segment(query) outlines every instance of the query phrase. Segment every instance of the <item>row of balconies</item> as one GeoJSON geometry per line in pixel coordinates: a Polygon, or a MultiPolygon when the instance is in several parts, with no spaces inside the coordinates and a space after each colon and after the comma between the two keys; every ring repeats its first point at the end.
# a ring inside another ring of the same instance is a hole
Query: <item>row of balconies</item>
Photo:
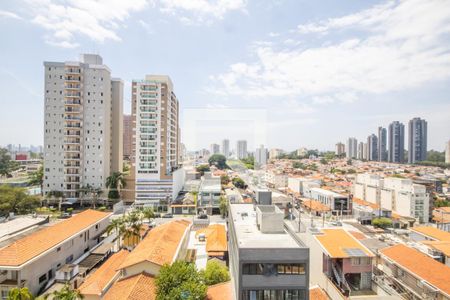
{"type": "Polygon", "coordinates": [[[78,130],[66,130],[64,133],[65,136],[68,137],[77,137],[81,136],[81,127],[80,130],[76,131],[78,130]]]}
{"type": "Polygon", "coordinates": [[[65,138],[64,140],[64,144],[79,144],[81,142],[80,138],[65,138]]]}
{"type": "Polygon", "coordinates": [[[67,83],[66,81],[65,86],[65,88],[68,89],[72,90],[79,89],[81,88],[81,84],[77,83],[67,83]]]}
{"type": "Polygon", "coordinates": [[[64,79],[67,81],[72,82],[80,82],[81,80],[81,76],[79,75],[66,75],[64,79]]]}
{"type": "Polygon", "coordinates": [[[81,68],[77,67],[66,67],[65,70],[66,73],[69,74],[81,74],[81,68]]]}
{"type": "Polygon", "coordinates": [[[81,100],[66,100],[64,103],[66,106],[71,105],[81,105],[81,100]]]}

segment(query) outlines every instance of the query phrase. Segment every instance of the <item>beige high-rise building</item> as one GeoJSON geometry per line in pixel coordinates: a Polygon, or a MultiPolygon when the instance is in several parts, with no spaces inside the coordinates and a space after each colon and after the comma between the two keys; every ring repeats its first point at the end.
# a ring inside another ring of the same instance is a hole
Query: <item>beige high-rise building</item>
{"type": "Polygon", "coordinates": [[[123,83],[121,79],[111,78],[111,70],[103,64],[101,56],[90,54],[83,54],[79,61],[55,62],[44,62],[45,72],[44,165],[44,193],[51,191],[63,191],[69,200],[76,200],[80,195],[79,188],[89,185],[96,188],[105,189],[106,178],[113,172],[122,170],[122,133],[123,83]]]}
{"type": "Polygon", "coordinates": [[[132,155],[133,143],[133,120],[131,115],[124,115],[123,118],[123,155],[124,159],[131,160],[132,155]]]}
{"type": "Polygon", "coordinates": [[[450,139],[447,143],[445,153],[445,163],[450,164],[450,139]]]}
{"type": "Polygon", "coordinates": [[[144,80],[136,80],[132,82],[132,117],[134,121],[135,145],[134,149],[135,157],[132,169],[135,173],[135,204],[141,206],[149,206],[158,211],[166,211],[171,200],[175,198],[182,186],[182,171],[179,167],[179,145],[180,141],[179,130],[179,104],[170,77],[162,75],[147,75],[144,80]]]}

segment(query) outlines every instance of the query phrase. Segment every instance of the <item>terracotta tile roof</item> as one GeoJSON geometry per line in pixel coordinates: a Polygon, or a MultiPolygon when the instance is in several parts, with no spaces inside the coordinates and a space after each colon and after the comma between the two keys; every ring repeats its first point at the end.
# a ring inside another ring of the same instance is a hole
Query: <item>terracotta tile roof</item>
{"type": "Polygon", "coordinates": [[[398,265],[412,273],[417,277],[426,281],[430,284],[439,289],[448,295],[450,295],[450,267],[438,262],[425,254],[402,244],[397,245],[380,250],[381,254],[387,257],[398,265]]]}
{"type": "Polygon", "coordinates": [[[352,200],[352,202],[360,205],[367,206],[371,207],[373,209],[378,209],[379,207],[379,205],[367,201],[359,198],[353,197],[352,200]]]}
{"type": "Polygon", "coordinates": [[[365,253],[365,256],[374,257],[373,253],[364,246],[356,239],[353,236],[343,229],[322,229],[323,234],[314,236],[319,242],[331,258],[347,258],[357,256],[363,256],[361,255],[350,255],[346,250],[358,249],[364,253],[365,253]]]}
{"type": "Polygon", "coordinates": [[[139,274],[122,279],[114,283],[102,299],[105,300],[118,300],[122,299],[133,300],[152,300],[156,299],[156,288],[155,279],[150,275],[144,272],[139,274]]]}
{"type": "Polygon", "coordinates": [[[101,295],[104,290],[111,281],[117,276],[119,272],[117,269],[123,262],[129,253],[127,250],[122,250],[114,254],[101,265],[94,273],[90,274],[79,288],[79,291],[84,295],[101,295]]]}
{"type": "Polygon", "coordinates": [[[201,229],[196,232],[196,236],[202,233],[205,234],[206,240],[206,250],[210,256],[217,256],[218,253],[222,253],[227,251],[227,236],[225,226],[220,224],[212,224],[205,228],[201,229]]]}
{"type": "Polygon", "coordinates": [[[367,239],[367,238],[363,233],[355,231],[348,231],[352,236],[359,240],[367,239]]]}
{"type": "Polygon", "coordinates": [[[309,299],[312,300],[326,300],[330,299],[322,289],[318,286],[310,288],[309,293],[309,299]]]}
{"type": "Polygon", "coordinates": [[[446,241],[450,242],[450,233],[445,231],[443,231],[437,228],[429,226],[422,226],[418,227],[414,227],[410,228],[410,230],[421,234],[433,239],[440,241],[446,241]]]}
{"type": "Polygon", "coordinates": [[[227,282],[221,283],[214,285],[208,287],[206,300],[230,300],[234,299],[233,296],[231,280],[227,282]]]}
{"type": "Polygon", "coordinates": [[[302,203],[303,206],[314,211],[318,211],[321,212],[325,211],[329,211],[332,209],[326,205],[320,202],[315,200],[310,199],[308,200],[304,200],[302,203]]]}
{"type": "Polygon", "coordinates": [[[90,209],[75,215],[70,218],[36,232],[16,241],[0,250],[0,266],[19,266],[25,263],[48,250],[56,246],[67,239],[75,235],[81,231],[91,226],[108,217],[112,213],[101,212],[90,209]]]}
{"type": "Polygon", "coordinates": [[[447,256],[450,257],[450,242],[448,241],[421,241],[421,243],[429,246],[443,253],[447,256]]]}
{"type": "Polygon", "coordinates": [[[127,257],[120,267],[122,269],[144,261],[148,261],[161,266],[165,264],[171,264],[175,258],[179,245],[191,222],[184,220],[176,220],[156,227],[149,232],[146,236],[127,257]]]}

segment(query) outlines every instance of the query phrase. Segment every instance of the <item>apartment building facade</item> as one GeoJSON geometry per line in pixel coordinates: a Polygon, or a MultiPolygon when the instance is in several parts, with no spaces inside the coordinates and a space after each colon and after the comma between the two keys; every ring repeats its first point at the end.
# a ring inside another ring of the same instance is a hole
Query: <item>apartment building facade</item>
{"type": "Polygon", "coordinates": [[[80,195],[79,189],[83,186],[89,185],[96,188],[105,189],[105,179],[113,172],[122,170],[122,129],[123,83],[120,79],[112,78],[110,69],[104,65],[100,56],[91,54],[82,54],[80,61],[54,62],[44,62],[45,72],[44,161],[44,179],[43,190],[45,194],[51,191],[63,191],[68,199],[77,199],[80,195]]]}
{"type": "Polygon", "coordinates": [[[258,167],[262,167],[266,165],[267,163],[268,154],[268,150],[262,145],[260,145],[260,147],[256,149],[255,154],[255,163],[258,167]]]}
{"type": "Polygon", "coordinates": [[[245,140],[238,140],[236,146],[236,155],[238,159],[242,159],[247,158],[248,154],[247,149],[247,141],[245,140]]]}
{"type": "Polygon", "coordinates": [[[65,265],[70,263],[76,260],[91,249],[100,242],[101,237],[109,223],[109,217],[112,214],[93,210],[87,210],[68,219],[30,234],[8,245],[0,250],[0,292],[3,299],[10,289],[16,287],[27,287],[33,295],[36,295],[46,287],[48,283],[55,278],[56,271],[65,265]]]}
{"type": "Polygon", "coordinates": [[[388,130],[388,161],[396,163],[404,163],[404,142],[405,136],[404,129],[404,125],[398,121],[394,121],[389,125],[388,130]]]}
{"type": "Polygon", "coordinates": [[[166,211],[169,203],[179,191],[180,180],[182,179],[182,171],[179,167],[179,145],[180,141],[179,130],[179,103],[174,91],[173,84],[169,76],[161,75],[147,75],[144,80],[133,80],[132,85],[132,116],[135,120],[134,140],[135,147],[133,151],[135,155],[133,163],[135,172],[135,204],[153,207],[156,211],[166,211]]]}
{"type": "Polygon", "coordinates": [[[380,127],[378,127],[378,160],[381,161],[387,161],[387,133],[386,128],[380,127]]]}
{"type": "Polygon", "coordinates": [[[342,214],[348,215],[352,213],[352,202],[350,196],[343,195],[327,190],[320,188],[310,188],[310,197],[314,200],[316,200],[327,206],[331,209],[332,213],[336,215],[344,215],[342,214]]]}
{"type": "Polygon", "coordinates": [[[358,146],[358,142],[356,138],[352,137],[349,137],[347,141],[347,145],[346,150],[347,148],[346,157],[350,159],[353,158],[357,158],[358,146]]]}
{"type": "Polygon", "coordinates": [[[220,146],[221,145],[217,144],[214,143],[210,145],[210,154],[212,155],[221,153],[220,152],[220,146]]]}
{"type": "Polygon", "coordinates": [[[357,198],[362,199],[371,203],[375,204],[380,205],[380,197],[381,189],[383,186],[383,179],[379,175],[373,174],[366,173],[362,174],[358,174],[355,179],[352,188],[353,197],[357,198]]]}
{"type": "Polygon", "coordinates": [[[131,161],[132,160],[133,138],[133,120],[131,115],[124,115],[123,118],[123,155],[124,159],[131,161]]]}
{"type": "Polygon", "coordinates": [[[345,154],[346,148],[345,150],[345,145],[343,143],[339,142],[337,144],[336,142],[335,148],[335,152],[337,156],[341,156],[341,155],[345,154]]]}
{"type": "Polygon", "coordinates": [[[309,298],[308,288],[309,284],[309,248],[305,246],[295,233],[290,233],[284,225],[284,213],[274,205],[259,205],[255,207],[251,204],[231,204],[229,212],[229,235],[230,271],[234,280],[235,296],[237,300],[269,299],[304,300],[309,298]]]}
{"type": "Polygon", "coordinates": [[[414,118],[409,121],[408,132],[409,139],[408,140],[408,163],[413,163],[422,161],[426,160],[427,152],[427,123],[425,120],[418,118],[414,118]]]}

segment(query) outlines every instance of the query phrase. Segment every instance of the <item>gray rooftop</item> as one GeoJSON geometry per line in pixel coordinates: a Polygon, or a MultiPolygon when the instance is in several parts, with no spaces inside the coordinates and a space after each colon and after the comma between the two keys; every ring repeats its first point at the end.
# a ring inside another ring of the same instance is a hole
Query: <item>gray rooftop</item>
{"type": "Polygon", "coordinates": [[[276,249],[287,248],[297,248],[304,247],[299,245],[293,237],[285,231],[282,233],[262,233],[258,228],[256,218],[256,213],[253,204],[230,204],[230,215],[233,221],[234,227],[236,232],[239,248],[272,248],[276,249]]]}

